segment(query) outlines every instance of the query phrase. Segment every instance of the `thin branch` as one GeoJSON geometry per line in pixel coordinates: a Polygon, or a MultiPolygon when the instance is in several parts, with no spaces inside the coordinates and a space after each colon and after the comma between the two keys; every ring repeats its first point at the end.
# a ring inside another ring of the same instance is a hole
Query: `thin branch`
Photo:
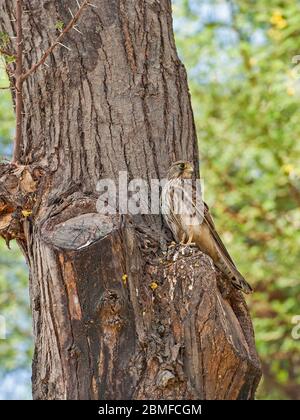
{"type": "Polygon", "coordinates": [[[71,51],[71,48],[70,48],[62,43],[61,42],[57,43],[66,49],[70,51],[71,51]]]}
{"type": "Polygon", "coordinates": [[[64,37],[74,26],[76,24],[82,13],[84,8],[89,5],[88,0],[84,0],[84,1],[74,16],[62,32],[52,45],[48,48],[39,61],[30,68],[27,72],[23,74],[22,78],[23,82],[26,79],[41,66],[45,62],[47,58],[53,51],[56,47],[57,45],[61,45],[61,42],[64,37]]]}
{"type": "Polygon", "coordinates": [[[7,90],[12,88],[9,86],[7,87],[0,87],[0,90],[7,90]]]}
{"type": "Polygon", "coordinates": [[[84,34],[77,28],[78,27],[74,25],[73,28],[73,29],[82,35],[84,34]]]}
{"type": "MultiPolygon", "coordinates": [[[[16,97],[15,102],[16,100],[16,132],[13,156],[13,162],[18,164],[20,157],[23,140],[22,130],[23,112],[23,99],[22,92],[23,82],[43,64],[47,64],[45,62],[47,58],[53,51],[57,45],[61,45],[68,49],[70,49],[61,43],[64,36],[72,29],[79,19],[81,14],[85,7],[89,5],[88,0],[84,0],[78,10],[66,27],[52,45],[47,50],[43,55],[40,60],[24,73],[23,72],[23,35],[22,24],[23,0],[16,0],[16,19],[17,33],[16,39],[17,45],[16,60],[15,83],[16,97]]],[[[5,52],[6,55],[10,55],[5,52]]]]}
{"type": "Polygon", "coordinates": [[[16,91],[16,132],[14,148],[13,157],[13,162],[16,163],[19,161],[22,143],[22,123],[23,101],[22,92],[23,76],[22,78],[23,70],[23,46],[22,17],[22,12],[23,4],[22,0],[16,0],[16,13],[17,35],[17,45],[16,66],[16,70],[15,75],[16,81],[15,85],[16,91]]]}

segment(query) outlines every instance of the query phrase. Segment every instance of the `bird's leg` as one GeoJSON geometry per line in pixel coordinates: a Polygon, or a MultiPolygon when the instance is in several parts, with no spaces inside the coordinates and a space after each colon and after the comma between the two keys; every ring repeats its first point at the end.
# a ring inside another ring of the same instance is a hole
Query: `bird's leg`
{"type": "Polygon", "coordinates": [[[181,237],[180,244],[181,246],[185,246],[186,244],[187,236],[186,232],[183,232],[181,237]]]}
{"type": "Polygon", "coordinates": [[[197,244],[194,242],[192,242],[192,238],[190,238],[188,242],[186,244],[187,248],[188,246],[191,247],[197,247],[197,244]]]}
{"type": "Polygon", "coordinates": [[[189,231],[188,240],[186,244],[187,248],[188,246],[191,247],[195,247],[197,246],[195,242],[193,242],[193,230],[192,226],[189,226],[189,231]]]}
{"type": "Polygon", "coordinates": [[[188,235],[185,231],[184,234],[184,241],[180,241],[182,242],[180,244],[185,246],[186,248],[189,247],[195,247],[197,246],[195,242],[193,242],[193,234],[191,226],[189,229],[189,233],[188,235]]]}

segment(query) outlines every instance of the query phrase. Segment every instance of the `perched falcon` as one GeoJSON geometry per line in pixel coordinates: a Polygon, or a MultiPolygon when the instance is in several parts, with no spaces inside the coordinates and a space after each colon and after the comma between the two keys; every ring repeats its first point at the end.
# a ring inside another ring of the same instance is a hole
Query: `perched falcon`
{"type": "Polygon", "coordinates": [[[210,256],[216,266],[235,287],[247,294],[253,292],[251,287],[237,269],[233,261],[216,231],[215,226],[208,207],[203,201],[200,193],[196,194],[197,190],[192,180],[193,176],[193,165],[189,162],[179,161],[172,164],[168,173],[168,181],[163,189],[162,198],[162,212],[166,222],[173,234],[176,241],[185,244],[195,243],[199,249],[210,256]]]}

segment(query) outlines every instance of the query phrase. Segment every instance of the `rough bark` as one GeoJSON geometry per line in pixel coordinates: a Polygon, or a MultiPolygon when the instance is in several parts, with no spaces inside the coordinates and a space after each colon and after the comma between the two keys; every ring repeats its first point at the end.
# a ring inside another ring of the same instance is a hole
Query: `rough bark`
{"type": "MultiPolygon", "coordinates": [[[[49,57],[48,66],[41,68],[24,82],[24,143],[20,161],[25,165],[2,164],[0,168],[0,231],[7,241],[15,237],[24,251],[30,270],[30,286],[35,342],[33,366],[33,397],[37,399],[178,398],[225,399],[252,399],[260,377],[260,366],[256,352],[251,321],[244,299],[216,273],[209,257],[194,249],[168,246],[169,237],[159,216],[135,217],[104,217],[96,212],[96,182],[103,178],[118,179],[118,171],[127,170],[130,178],[163,178],[171,161],[183,158],[198,164],[197,143],[185,70],[177,56],[172,29],[171,5],[169,0],[94,1],[97,8],[88,8],[78,25],[83,35],[73,30],[63,42],[71,49],[59,48],[49,57]]],[[[26,9],[24,31],[24,68],[29,68],[38,60],[57,35],[54,24],[59,20],[66,22],[70,19],[68,7],[76,8],[76,1],[60,2],[29,0],[24,2],[26,9]]],[[[15,30],[13,3],[9,0],[0,0],[0,30],[13,35],[15,30]]]]}

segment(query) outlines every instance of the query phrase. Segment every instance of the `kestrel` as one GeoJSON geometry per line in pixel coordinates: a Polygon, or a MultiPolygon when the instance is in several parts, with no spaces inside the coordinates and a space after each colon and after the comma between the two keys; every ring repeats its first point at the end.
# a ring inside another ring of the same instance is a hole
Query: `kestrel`
{"type": "Polygon", "coordinates": [[[203,201],[201,197],[201,193],[197,192],[195,185],[192,181],[193,173],[193,165],[189,162],[179,161],[172,164],[168,173],[168,181],[163,189],[162,200],[162,212],[165,220],[177,242],[188,245],[193,243],[203,252],[209,255],[212,259],[215,265],[236,288],[247,294],[253,292],[251,287],[237,269],[233,261],[216,231],[214,223],[208,207],[203,201]]]}

